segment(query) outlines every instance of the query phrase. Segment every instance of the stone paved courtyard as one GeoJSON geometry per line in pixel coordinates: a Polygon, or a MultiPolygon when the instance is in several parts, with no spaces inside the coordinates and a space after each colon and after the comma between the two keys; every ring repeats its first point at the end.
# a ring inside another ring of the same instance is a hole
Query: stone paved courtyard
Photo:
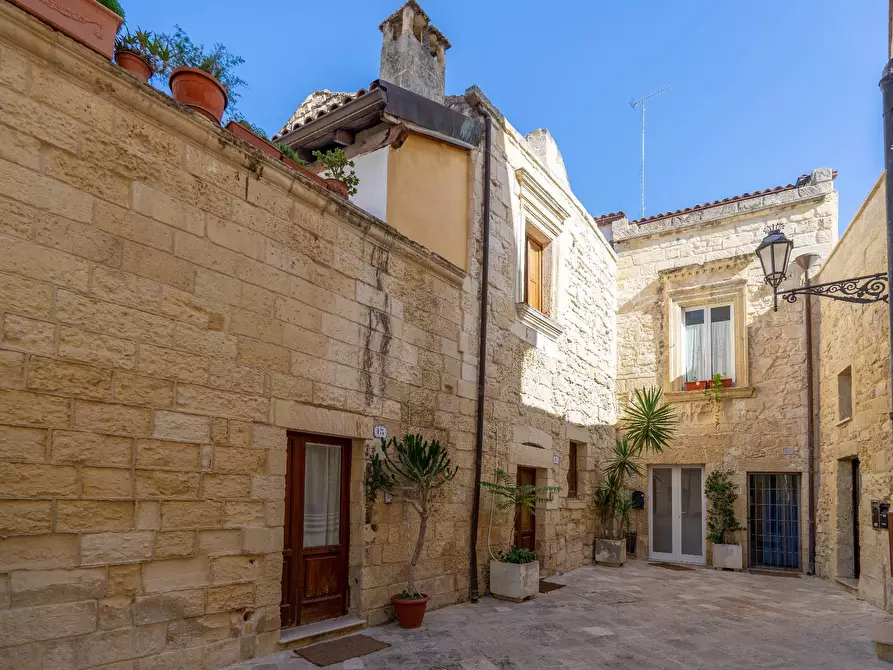
{"type": "MultiPolygon", "coordinates": [[[[498,668],[630,668],[638,670],[673,668],[818,668],[856,670],[892,667],[877,660],[869,636],[874,625],[888,615],[826,581],[816,578],[792,578],[697,569],[680,572],[634,560],[621,569],[587,566],[548,580],[568,585],[520,605],[485,598],[477,605],[466,603],[429,613],[421,630],[406,631],[393,624],[370,629],[364,633],[392,645],[386,649],[330,668],[458,670],[490,670],[498,668]]],[[[305,670],[317,667],[287,651],[233,667],[242,670],[305,670]]]]}

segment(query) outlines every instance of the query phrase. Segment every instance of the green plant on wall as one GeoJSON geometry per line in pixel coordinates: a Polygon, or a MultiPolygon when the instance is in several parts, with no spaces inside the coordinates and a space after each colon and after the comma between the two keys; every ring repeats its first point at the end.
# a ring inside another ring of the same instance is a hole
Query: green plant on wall
{"type": "Polygon", "coordinates": [[[415,549],[408,558],[407,569],[407,587],[405,592],[396,597],[403,599],[419,599],[424,597],[415,587],[414,570],[423,549],[429,517],[433,503],[432,497],[435,491],[449,482],[455,477],[458,467],[452,467],[446,449],[436,440],[429,441],[419,434],[406,434],[400,441],[392,437],[390,441],[381,440],[381,452],[373,455],[366,485],[375,493],[381,489],[409,506],[419,515],[419,529],[415,549]]]}
{"type": "Polygon", "coordinates": [[[606,539],[621,539],[623,531],[629,532],[631,523],[632,495],[626,484],[629,478],[643,475],[639,461],[643,453],[660,453],[667,448],[677,429],[678,418],[674,408],[662,402],[663,392],[659,387],[635,389],[632,399],[625,409],[620,424],[623,435],[617,438],[612,454],[603,470],[603,477],[596,489],[592,504],[600,518],[602,531],[606,539]]]}
{"type": "MultiPolygon", "coordinates": [[[[510,509],[514,509],[514,518],[513,527],[517,524],[518,519],[523,510],[534,512],[536,504],[549,502],[553,493],[560,491],[560,487],[548,485],[533,485],[516,483],[507,472],[501,469],[496,469],[494,478],[495,482],[481,481],[481,486],[491,491],[496,501],[496,510],[503,511],[510,509]]],[[[502,562],[519,563],[534,562],[535,556],[532,552],[512,546],[511,550],[499,554],[496,558],[502,562]],[[530,560],[520,560],[525,557],[530,560]]]]}
{"type": "Polygon", "coordinates": [[[349,195],[355,195],[358,191],[359,178],[356,175],[353,169],[348,170],[347,168],[354,168],[354,162],[348,159],[343,149],[335,149],[324,152],[317,150],[312,152],[313,157],[321,164],[331,179],[336,179],[347,185],[349,195]]]}
{"type": "Polygon", "coordinates": [[[297,153],[292,147],[287,145],[283,143],[277,143],[276,145],[279,150],[286,156],[303,167],[306,167],[306,162],[301,159],[297,153]]]}
{"type": "Polygon", "coordinates": [[[723,381],[723,377],[721,373],[715,373],[712,378],[708,387],[703,392],[713,406],[714,418],[714,426],[718,427],[721,419],[722,411],[722,407],[721,403],[724,389],[723,381]]]}
{"type": "Polygon", "coordinates": [[[166,36],[143,30],[138,28],[132,33],[129,28],[125,28],[123,32],[118,34],[116,41],[116,51],[129,51],[143,58],[148,65],[153,75],[168,70],[172,54],[168,39],[166,36]]]}
{"type": "Polygon", "coordinates": [[[122,18],[125,18],[125,12],[118,0],[98,0],[99,4],[107,8],[122,18]]]}
{"type": "Polygon", "coordinates": [[[705,492],[709,505],[707,516],[708,538],[715,544],[735,544],[733,534],[745,528],[738,521],[734,511],[734,505],[738,496],[735,484],[732,481],[732,473],[724,469],[718,469],[710,473],[705,481],[705,492]]]}

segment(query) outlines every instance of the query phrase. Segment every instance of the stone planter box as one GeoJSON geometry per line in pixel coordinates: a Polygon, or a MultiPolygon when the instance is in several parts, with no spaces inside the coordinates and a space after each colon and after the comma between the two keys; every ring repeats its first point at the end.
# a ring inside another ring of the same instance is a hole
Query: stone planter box
{"type": "Polygon", "coordinates": [[[595,563],[616,567],[620,567],[625,563],[627,556],[625,539],[618,540],[597,538],[595,541],[595,563]]]}
{"type": "Polygon", "coordinates": [[[726,568],[730,569],[739,570],[743,569],[743,562],[742,549],[741,545],[735,544],[713,544],[713,567],[716,569],[722,569],[726,568]]]}
{"type": "Polygon", "coordinates": [[[523,564],[505,563],[491,559],[490,566],[490,594],[497,598],[518,602],[534,597],[539,592],[539,561],[523,564]]]}

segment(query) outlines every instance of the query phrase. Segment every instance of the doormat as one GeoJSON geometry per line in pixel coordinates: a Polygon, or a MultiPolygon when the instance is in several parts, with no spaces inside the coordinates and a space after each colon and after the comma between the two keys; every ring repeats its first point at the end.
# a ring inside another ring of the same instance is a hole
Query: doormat
{"type": "Polygon", "coordinates": [[[669,563],[654,563],[655,566],[671,570],[678,571],[689,571],[695,568],[669,563]]]}
{"type": "Polygon", "coordinates": [[[560,584],[552,583],[540,580],[539,585],[539,593],[547,593],[564,587],[566,585],[560,584]]]}
{"type": "Polygon", "coordinates": [[[370,637],[360,634],[317,644],[294,651],[295,655],[300,656],[317,666],[324,667],[339,663],[349,659],[364,656],[388,647],[391,645],[370,637]]]}
{"type": "Polygon", "coordinates": [[[800,573],[791,571],[773,570],[752,569],[748,571],[752,574],[778,577],[797,578],[801,578],[800,573]]]}

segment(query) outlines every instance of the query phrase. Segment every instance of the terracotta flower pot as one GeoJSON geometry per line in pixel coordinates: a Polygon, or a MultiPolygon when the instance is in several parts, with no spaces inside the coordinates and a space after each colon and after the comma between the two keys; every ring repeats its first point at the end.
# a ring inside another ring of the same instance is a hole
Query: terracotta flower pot
{"type": "Polygon", "coordinates": [[[325,181],[327,188],[341,197],[347,199],[349,195],[349,188],[347,184],[337,179],[326,178],[325,181]]]}
{"type": "Polygon", "coordinates": [[[225,128],[241,139],[271,156],[278,159],[282,152],[277,147],[267,140],[253,133],[250,129],[235,121],[230,121],[225,128]]]}
{"type": "Polygon", "coordinates": [[[422,624],[429,599],[428,595],[422,594],[425,597],[418,599],[401,599],[396,597],[392,597],[391,601],[394,606],[397,619],[400,626],[404,628],[419,628],[422,624]]]}
{"type": "Polygon", "coordinates": [[[114,53],[115,36],[124,19],[94,0],[12,0],[13,3],[68,36],[111,60],[114,53]]]}
{"type": "Polygon", "coordinates": [[[200,69],[187,67],[181,67],[174,70],[170,76],[169,83],[173,98],[177,101],[194,109],[216,123],[220,123],[225,109],[228,103],[228,99],[225,89],[222,84],[208,73],[200,69]]]}
{"type": "Polygon", "coordinates": [[[128,72],[136,77],[147,84],[152,74],[150,64],[140,55],[130,51],[124,50],[117,50],[115,54],[115,62],[128,72]]]}
{"type": "Polygon", "coordinates": [[[684,391],[704,391],[707,387],[707,381],[686,381],[684,384],[684,391]]]}

